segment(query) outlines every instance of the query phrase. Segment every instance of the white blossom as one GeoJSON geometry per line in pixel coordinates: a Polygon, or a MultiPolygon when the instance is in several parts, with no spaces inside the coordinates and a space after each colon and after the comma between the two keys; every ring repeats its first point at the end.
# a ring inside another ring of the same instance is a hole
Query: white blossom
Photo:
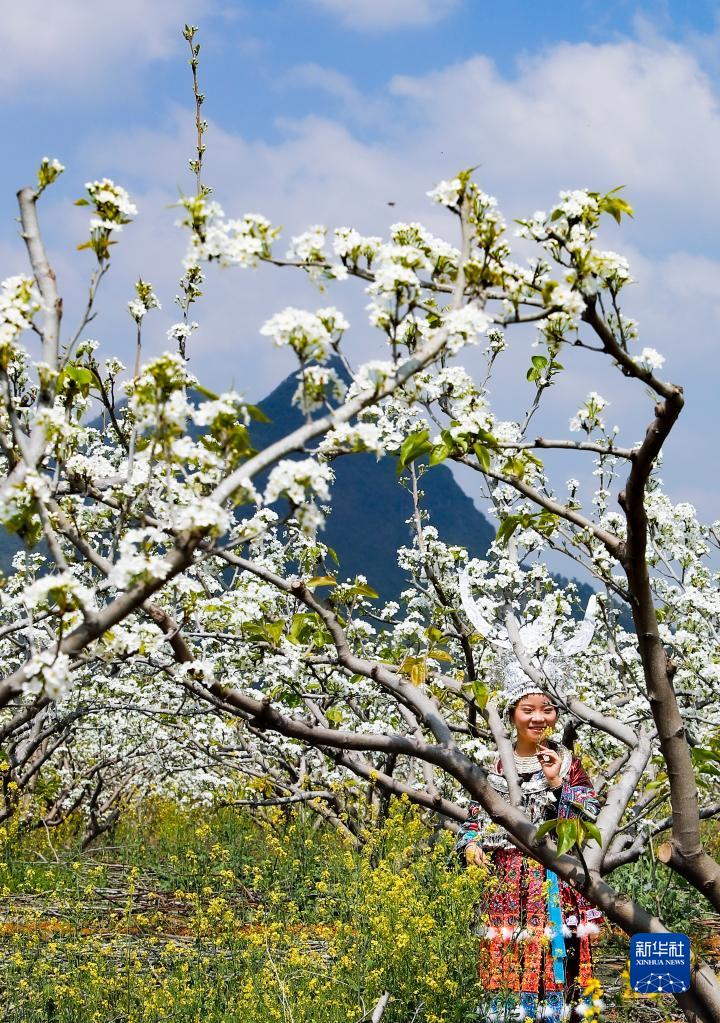
{"type": "Polygon", "coordinates": [[[313,459],[295,460],[283,459],[272,469],[265,489],[264,500],[265,504],[271,504],[281,496],[284,496],[294,504],[299,505],[305,501],[308,493],[326,501],[330,499],[329,484],[333,478],[333,473],[329,466],[318,462],[313,459]]]}
{"type": "Polygon", "coordinates": [[[329,400],[341,401],[347,389],[334,369],[324,366],[307,366],[298,375],[298,386],[292,398],[292,404],[300,406],[304,413],[310,413],[325,406],[329,400]]]}
{"type": "Polygon", "coordinates": [[[91,230],[104,230],[110,232],[118,232],[137,215],[138,210],[136,205],[131,201],[128,193],[122,186],[116,185],[111,179],[105,178],[99,181],[85,182],[85,188],[96,211],[96,215],[90,221],[91,230]]]}
{"type": "Polygon", "coordinates": [[[286,258],[292,260],[298,260],[302,262],[323,262],[326,258],[324,250],[327,228],[322,225],[314,225],[302,234],[292,237],[286,258]]]}
{"type": "Polygon", "coordinates": [[[34,656],[25,667],[25,673],[27,680],[24,686],[25,691],[32,694],[42,694],[53,700],[58,700],[67,694],[73,686],[70,658],[64,654],[50,650],[46,650],[34,656]]]}
{"type": "Polygon", "coordinates": [[[167,330],[166,335],[167,339],[171,341],[182,342],[186,342],[195,330],[197,330],[199,325],[196,321],[190,322],[179,322],[175,323],[167,330]]]}
{"type": "Polygon", "coordinates": [[[602,412],[608,403],[605,399],[596,392],[590,392],[575,416],[570,419],[570,430],[575,431],[582,430],[589,434],[596,428],[603,428],[603,421],[601,417],[602,412]]]}
{"type": "Polygon", "coordinates": [[[640,353],[633,360],[650,370],[654,370],[661,369],[665,362],[665,357],[658,352],[654,348],[648,347],[644,347],[640,353]]]}
{"type": "Polygon", "coordinates": [[[33,315],[41,308],[41,302],[38,290],[32,278],[20,274],[3,280],[0,284],[0,345],[15,343],[21,332],[30,327],[33,315]]]}
{"type": "Polygon", "coordinates": [[[262,335],[272,337],[275,345],[279,347],[287,346],[292,348],[302,361],[313,360],[324,362],[329,358],[332,348],[349,325],[343,314],[333,307],[321,309],[314,313],[292,307],[288,307],[264,323],[260,331],[262,335]]]}
{"type": "Polygon", "coordinates": [[[175,518],[176,528],[182,531],[195,532],[199,530],[204,532],[211,536],[219,536],[229,528],[230,522],[230,514],[216,502],[209,498],[195,498],[191,503],[179,509],[176,513],[175,518]]]}
{"type": "Polygon", "coordinates": [[[445,180],[441,181],[431,190],[427,192],[428,197],[437,203],[453,209],[457,205],[462,187],[462,183],[458,177],[451,180],[445,180]]]}
{"type": "Polygon", "coordinates": [[[485,332],[492,321],[491,316],[482,309],[470,303],[458,309],[445,312],[443,319],[443,325],[447,332],[447,348],[450,353],[455,354],[466,343],[474,344],[478,342],[478,337],[485,332]]]}

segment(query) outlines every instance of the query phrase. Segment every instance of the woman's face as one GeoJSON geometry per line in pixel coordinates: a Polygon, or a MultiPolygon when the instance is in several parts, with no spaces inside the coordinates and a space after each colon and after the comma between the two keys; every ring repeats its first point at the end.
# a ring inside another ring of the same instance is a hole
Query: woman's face
{"type": "Polygon", "coordinates": [[[512,713],[511,719],[516,728],[518,737],[528,743],[539,744],[544,738],[543,734],[546,729],[554,727],[557,719],[557,711],[547,696],[538,693],[525,695],[518,703],[512,713]]]}

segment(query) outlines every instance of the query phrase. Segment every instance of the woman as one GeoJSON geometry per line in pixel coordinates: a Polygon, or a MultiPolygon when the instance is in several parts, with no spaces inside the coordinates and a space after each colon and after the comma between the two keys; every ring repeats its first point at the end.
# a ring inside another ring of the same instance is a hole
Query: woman
{"type": "MultiPolygon", "coordinates": [[[[471,802],[467,821],[461,829],[455,847],[467,862],[489,867],[498,881],[485,899],[486,924],[479,951],[479,976],[484,989],[489,992],[488,1021],[525,1020],[567,1020],[591,978],[590,938],[598,932],[602,914],[551,871],[522,853],[510,842],[504,830],[490,821],[478,802],[471,802]]],[[[535,825],[549,819],[584,816],[593,821],[599,809],[596,795],[579,760],[561,745],[545,741],[557,722],[557,710],[550,696],[526,679],[509,692],[508,720],[518,733],[513,754],[522,792],[521,809],[535,825]]],[[[507,786],[499,759],[489,774],[489,783],[507,799],[507,786]]],[[[578,1016],[585,1015],[581,1003],[578,1016]]]]}

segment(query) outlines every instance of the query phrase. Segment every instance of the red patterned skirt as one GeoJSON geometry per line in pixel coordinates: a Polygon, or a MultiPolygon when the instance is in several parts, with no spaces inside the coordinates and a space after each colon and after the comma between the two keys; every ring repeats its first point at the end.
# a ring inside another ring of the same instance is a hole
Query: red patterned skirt
{"type": "MultiPolygon", "coordinates": [[[[545,867],[514,849],[499,849],[492,854],[496,882],[483,907],[487,931],[480,943],[478,966],[480,982],[487,991],[528,992],[542,995],[546,992],[561,991],[565,985],[555,979],[550,937],[545,933],[548,926],[548,886],[545,867]]],[[[583,933],[587,926],[587,912],[593,908],[561,879],[559,887],[563,921],[572,928],[581,923],[580,934],[571,940],[578,950],[569,981],[577,981],[580,990],[586,987],[592,976],[591,935],[583,933]]]]}

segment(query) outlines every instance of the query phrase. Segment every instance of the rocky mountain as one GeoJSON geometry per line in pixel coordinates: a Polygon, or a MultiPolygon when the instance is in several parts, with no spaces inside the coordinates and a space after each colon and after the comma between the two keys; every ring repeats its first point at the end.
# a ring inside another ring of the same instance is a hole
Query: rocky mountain
{"type": "MultiPolygon", "coordinates": [[[[332,509],[321,537],[337,553],[341,579],[362,573],[384,600],[396,599],[408,585],[408,578],[396,565],[397,548],[411,544],[412,533],[407,521],[412,514],[412,501],[407,489],[398,481],[395,459],[365,453],[334,459],[335,481],[332,488],[332,509]]],[[[445,542],[464,546],[473,557],[484,557],[496,531],[456,482],[451,470],[441,464],[427,473],[422,480],[423,506],[429,513],[431,523],[445,542]]],[[[258,405],[270,421],[266,423],[254,422],[251,429],[253,441],[258,448],[264,447],[303,424],[303,416],[291,399],[298,383],[292,373],[258,405]]],[[[12,555],[20,548],[17,539],[0,528],[0,570],[10,572],[12,555]]],[[[583,604],[592,592],[589,586],[580,584],[583,604]]],[[[566,580],[556,576],[560,584],[566,580]]]]}
{"type": "MultiPolygon", "coordinates": [[[[332,509],[321,538],[338,554],[341,578],[362,573],[383,599],[395,599],[408,584],[407,576],[396,565],[397,548],[411,544],[412,534],[407,521],[413,513],[412,497],[397,479],[395,458],[384,457],[378,460],[374,454],[362,453],[335,459],[332,464],[335,476],[332,492],[332,509]]],[[[451,471],[441,464],[425,475],[422,481],[423,507],[430,513],[430,521],[445,542],[465,546],[474,558],[484,556],[495,534],[494,529],[456,482],[451,471]]],[[[264,447],[301,425],[304,420],[300,410],[290,403],[297,386],[296,378],[292,374],[258,405],[271,422],[252,424],[251,433],[256,447],[264,447]]]]}

